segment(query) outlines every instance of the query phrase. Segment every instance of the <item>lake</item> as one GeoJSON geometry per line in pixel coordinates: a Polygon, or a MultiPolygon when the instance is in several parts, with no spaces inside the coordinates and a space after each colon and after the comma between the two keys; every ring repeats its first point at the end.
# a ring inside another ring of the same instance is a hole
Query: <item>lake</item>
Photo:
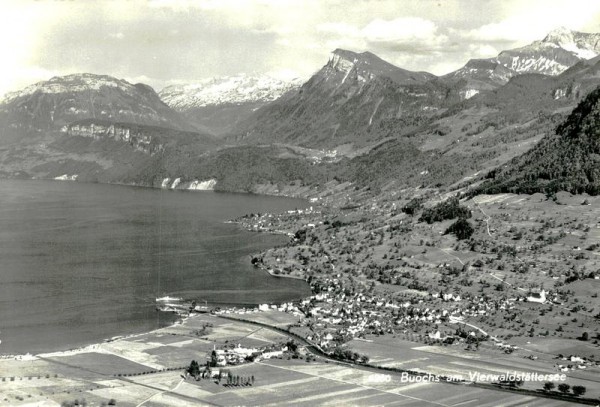
{"type": "Polygon", "coordinates": [[[307,202],[302,200],[244,194],[220,193],[209,191],[178,191],[73,182],[0,180],[0,341],[0,354],[8,354],[68,349],[119,335],[148,331],[171,323],[174,317],[156,311],[156,298],[192,290],[197,292],[198,299],[214,303],[251,304],[299,299],[311,293],[305,281],[272,277],[250,265],[250,254],[287,242],[288,237],[246,231],[225,221],[247,213],[283,211],[307,206],[307,202]]]}

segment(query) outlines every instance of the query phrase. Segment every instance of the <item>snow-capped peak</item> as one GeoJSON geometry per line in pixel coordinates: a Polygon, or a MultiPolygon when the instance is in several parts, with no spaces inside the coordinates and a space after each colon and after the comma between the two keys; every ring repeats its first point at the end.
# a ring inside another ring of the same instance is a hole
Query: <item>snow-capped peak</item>
{"type": "Polygon", "coordinates": [[[268,76],[249,76],[243,74],[235,76],[211,78],[191,84],[167,86],[158,94],[166,104],[173,108],[181,110],[197,107],[225,104],[238,104],[250,102],[267,102],[275,100],[288,91],[298,88],[301,84],[300,78],[289,81],[284,81],[268,76]]]}
{"type": "Polygon", "coordinates": [[[600,33],[586,33],[574,31],[561,27],[550,32],[544,39],[520,48],[501,52],[496,59],[502,64],[518,73],[539,73],[549,75],[557,75],[563,72],[580,61],[593,58],[600,54],[600,33]]]}
{"type": "Polygon", "coordinates": [[[541,43],[554,44],[565,50],[573,53],[578,57],[582,59],[590,59],[600,54],[600,34],[584,33],[570,30],[564,27],[559,27],[548,34],[541,43]]]}
{"type": "Polygon", "coordinates": [[[549,32],[543,41],[546,42],[552,42],[558,45],[562,43],[569,42],[573,42],[573,36],[574,32],[570,30],[563,26],[561,26],[549,32]]]}

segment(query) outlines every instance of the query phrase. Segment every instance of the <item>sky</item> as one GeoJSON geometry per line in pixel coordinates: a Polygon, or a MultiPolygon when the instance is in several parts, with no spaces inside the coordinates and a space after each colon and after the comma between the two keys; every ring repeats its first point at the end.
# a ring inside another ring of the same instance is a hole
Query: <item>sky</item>
{"type": "Polygon", "coordinates": [[[111,75],[134,83],[144,82],[159,90],[170,84],[193,83],[207,78],[240,74],[267,75],[282,79],[307,78],[326,63],[332,50],[342,48],[358,52],[369,51],[396,65],[409,70],[426,71],[439,75],[458,69],[470,58],[493,57],[503,50],[525,45],[542,38],[551,30],[561,26],[577,31],[600,32],[600,1],[592,0],[256,0],[0,0],[0,95],[55,76],[84,72],[111,75]]]}

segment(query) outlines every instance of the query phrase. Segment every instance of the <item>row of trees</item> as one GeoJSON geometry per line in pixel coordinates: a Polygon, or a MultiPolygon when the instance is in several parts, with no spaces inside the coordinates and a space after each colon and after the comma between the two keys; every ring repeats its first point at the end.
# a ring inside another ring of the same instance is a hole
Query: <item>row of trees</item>
{"type": "MultiPolygon", "coordinates": [[[[254,375],[250,376],[246,376],[232,375],[231,372],[227,371],[226,376],[226,386],[250,386],[254,384],[255,380],[254,375]]],[[[202,378],[209,378],[212,376],[211,367],[211,363],[207,362],[205,369],[202,369],[197,361],[192,360],[189,367],[185,371],[195,378],[201,377],[202,378]]],[[[217,383],[220,384],[225,372],[221,371],[221,372],[217,378],[217,383]]]]}
{"type": "Polygon", "coordinates": [[[254,375],[250,376],[249,376],[232,375],[230,371],[227,374],[225,386],[250,386],[254,385],[255,381],[255,379],[254,375]]]}
{"type": "MultiPolygon", "coordinates": [[[[83,399],[79,400],[80,399],[76,399],[73,401],[64,401],[61,403],[61,407],[85,407],[89,404],[88,403],[84,397],[83,399]]],[[[103,402],[99,405],[102,407],[107,406],[115,406],[117,405],[117,401],[113,398],[114,399],[111,399],[107,402],[103,402]]]]}
{"type": "Polygon", "coordinates": [[[341,360],[360,363],[368,363],[369,359],[367,355],[362,355],[356,352],[354,352],[349,349],[342,348],[341,346],[336,346],[331,355],[333,357],[336,359],[341,360]]]}
{"type": "MultiPolygon", "coordinates": [[[[568,394],[572,390],[573,395],[577,397],[584,395],[587,391],[586,387],[578,385],[572,387],[568,384],[564,383],[560,383],[557,387],[558,391],[564,394],[568,394]]],[[[550,392],[556,387],[553,382],[546,382],[543,386],[544,391],[550,392]]]]}

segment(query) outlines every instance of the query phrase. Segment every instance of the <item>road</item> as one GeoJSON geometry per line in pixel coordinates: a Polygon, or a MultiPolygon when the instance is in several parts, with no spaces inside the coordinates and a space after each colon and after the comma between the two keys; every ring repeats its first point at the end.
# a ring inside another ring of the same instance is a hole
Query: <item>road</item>
{"type": "Polygon", "coordinates": [[[181,379],[172,389],[168,389],[160,391],[152,395],[143,401],[139,403],[136,407],[140,407],[144,404],[149,401],[156,396],[168,392],[172,392],[176,391],[179,387],[185,380],[186,379],[181,379]]]}
{"type": "Polygon", "coordinates": [[[492,234],[490,232],[489,222],[491,219],[491,218],[481,207],[479,203],[474,198],[473,201],[477,207],[482,213],[482,214],[487,218],[483,220],[486,222],[487,232],[487,233],[491,238],[492,236],[492,234]]]}

